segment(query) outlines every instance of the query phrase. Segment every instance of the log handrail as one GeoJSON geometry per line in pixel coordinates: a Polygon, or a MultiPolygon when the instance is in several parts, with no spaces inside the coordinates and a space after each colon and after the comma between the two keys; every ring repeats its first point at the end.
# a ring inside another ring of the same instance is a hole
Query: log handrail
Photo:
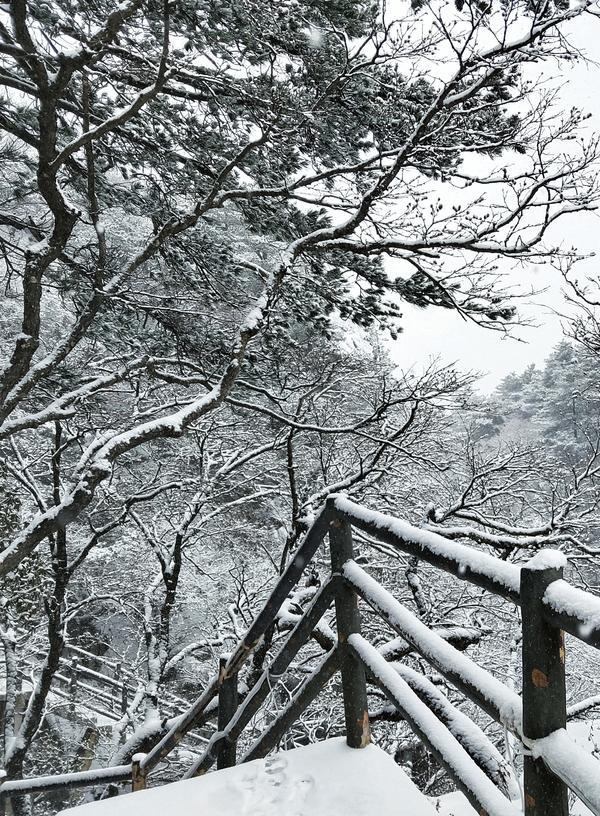
{"type": "MultiPolygon", "coordinates": [[[[440,749],[445,740],[431,739],[422,726],[433,717],[442,728],[446,727],[430,707],[422,717],[423,700],[402,679],[397,683],[391,680],[395,670],[361,637],[357,603],[359,596],[451,683],[489,715],[518,736],[529,751],[525,761],[525,816],[568,816],[566,789],[570,786],[595,814],[600,814],[600,796],[587,780],[600,771],[600,763],[586,758],[563,731],[566,724],[564,673],[564,632],[600,649],[600,599],[565,582],[558,559],[548,556],[546,561],[512,564],[378,512],[368,510],[342,496],[330,496],[259,613],[230,656],[221,656],[219,670],[208,682],[203,691],[148,754],[135,756],[130,765],[52,777],[5,781],[0,786],[0,803],[14,795],[132,780],[134,791],[145,787],[148,776],[197,724],[217,697],[221,704],[218,727],[203,754],[185,776],[204,774],[218,758],[218,768],[235,764],[237,739],[268,696],[272,682],[282,676],[327,609],[335,602],[338,637],[316,672],[304,682],[288,704],[239,761],[244,762],[266,755],[336,671],[341,670],[348,744],[358,749],[369,742],[366,681],[378,684],[480,812],[496,816],[515,813],[514,804],[498,790],[490,794],[490,774],[484,763],[474,763],[477,773],[467,782],[440,749]],[[523,699],[430,629],[353,561],[352,528],[522,607],[524,675],[523,699]],[[270,628],[275,625],[280,608],[329,533],[332,574],[294,626],[279,651],[239,706],[237,702],[238,674],[270,628]],[[573,780],[561,759],[566,743],[579,758],[580,771],[573,780]]],[[[460,742],[452,737],[469,764],[474,759],[460,742]]]]}
{"type": "MultiPolygon", "coordinates": [[[[381,542],[417,558],[462,580],[483,588],[520,606],[521,602],[520,580],[522,565],[512,564],[446,538],[440,533],[432,533],[378,512],[367,510],[343,497],[336,497],[331,501],[331,512],[346,520],[353,526],[381,542]]],[[[570,585],[567,581],[556,578],[548,588],[541,600],[544,619],[553,627],[559,629],[596,648],[600,648],[600,598],[570,585]],[[559,591],[574,611],[557,608],[559,591]],[[575,609],[578,604],[581,610],[575,609]]]]}

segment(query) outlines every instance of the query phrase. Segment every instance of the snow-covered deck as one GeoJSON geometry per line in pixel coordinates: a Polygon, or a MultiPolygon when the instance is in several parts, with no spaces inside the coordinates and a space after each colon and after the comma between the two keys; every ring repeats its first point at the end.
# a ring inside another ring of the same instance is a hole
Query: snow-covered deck
{"type": "Polygon", "coordinates": [[[71,816],[165,816],[172,814],[179,816],[287,816],[374,816],[436,816],[436,811],[429,800],[418,791],[406,775],[387,754],[372,745],[364,749],[347,748],[344,739],[334,739],[278,754],[205,776],[81,806],[62,812],[71,816]]]}

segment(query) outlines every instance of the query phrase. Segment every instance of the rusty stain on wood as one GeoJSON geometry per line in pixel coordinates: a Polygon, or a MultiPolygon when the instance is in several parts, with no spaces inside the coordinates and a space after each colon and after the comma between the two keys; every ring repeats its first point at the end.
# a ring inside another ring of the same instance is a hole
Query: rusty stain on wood
{"type": "Polygon", "coordinates": [[[361,742],[360,747],[362,748],[366,747],[370,744],[371,740],[369,717],[368,710],[364,710],[362,717],[358,721],[362,734],[361,742]]]}
{"type": "Polygon", "coordinates": [[[549,688],[549,681],[548,677],[544,672],[537,668],[534,668],[531,675],[533,684],[537,688],[549,688]]]}
{"type": "Polygon", "coordinates": [[[559,656],[560,660],[563,665],[565,664],[565,638],[564,631],[560,629],[560,637],[559,656]]]}
{"type": "Polygon", "coordinates": [[[528,808],[535,808],[536,804],[536,801],[534,797],[529,794],[525,794],[525,802],[528,808]]]}

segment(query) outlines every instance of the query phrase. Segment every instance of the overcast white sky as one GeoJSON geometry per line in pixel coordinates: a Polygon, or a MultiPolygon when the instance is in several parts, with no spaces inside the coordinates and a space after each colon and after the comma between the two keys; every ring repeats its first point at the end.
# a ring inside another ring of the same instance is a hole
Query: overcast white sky
{"type": "MultiPolygon", "coordinates": [[[[527,289],[548,289],[544,293],[532,299],[534,303],[521,307],[521,312],[537,322],[536,328],[521,327],[513,332],[522,342],[505,337],[499,333],[484,329],[464,320],[455,313],[431,307],[424,311],[403,303],[403,332],[391,348],[392,356],[402,369],[422,366],[430,357],[437,357],[444,363],[458,361],[463,369],[477,370],[484,374],[479,387],[486,392],[492,390],[507,373],[522,370],[531,363],[541,364],[562,336],[561,319],[556,313],[565,311],[561,277],[547,267],[532,266],[528,271],[517,273],[527,289]]],[[[600,131],[600,65],[581,62],[568,67],[561,66],[562,93],[566,109],[576,106],[592,114],[591,129],[600,131]]],[[[586,252],[600,251],[600,216],[595,213],[583,213],[568,217],[556,231],[556,237],[586,252]]],[[[570,40],[592,60],[600,58],[600,21],[580,19],[572,27],[570,40]]],[[[580,270],[596,268],[597,258],[583,261],[580,270]]],[[[548,65],[543,71],[548,77],[556,73],[556,65],[548,65]]]]}

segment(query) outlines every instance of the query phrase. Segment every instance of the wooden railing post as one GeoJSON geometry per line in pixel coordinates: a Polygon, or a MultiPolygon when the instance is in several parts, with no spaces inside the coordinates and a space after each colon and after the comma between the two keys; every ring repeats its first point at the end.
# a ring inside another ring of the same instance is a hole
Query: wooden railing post
{"type": "MultiPolygon", "coordinates": [[[[520,596],[522,613],[523,723],[523,735],[529,739],[543,738],[555,731],[566,727],[565,653],[563,631],[552,626],[544,620],[542,600],[546,589],[551,582],[562,578],[562,567],[537,569],[533,566],[524,566],[521,570],[520,596]]],[[[568,816],[568,798],[566,785],[549,770],[542,760],[526,754],[524,758],[524,816],[568,816]]]]}
{"type": "MultiPolygon", "coordinates": [[[[370,743],[370,733],[367,700],[366,677],[364,666],[353,655],[347,647],[348,638],[351,634],[360,633],[360,617],[358,607],[358,597],[352,588],[342,583],[339,588],[335,600],[336,615],[346,726],[346,742],[352,748],[362,748],[370,743]]],[[[343,519],[334,516],[329,529],[329,534],[332,572],[340,574],[345,562],[353,558],[353,550],[351,525],[343,519]]]]}
{"type": "MultiPolygon", "coordinates": [[[[238,708],[238,696],[237,673],[225,678],[225,669],[227,662],[227,656],[221,656],[219,666],[218,720],[218,731],[223,732],[238,708]]],[[[217,769],[221,769],[236,766],[236,741],[228,738],[221,743],[217,756],[217,769]]]]}
{"type": "Polygon", "coordinates": [[[147,773],[146,769],[141,766],[141,763],[147,754],[144,753],[138,753],[133,755],[132,760],[132,793],[146,788],[146,779],[147,773]]]}

